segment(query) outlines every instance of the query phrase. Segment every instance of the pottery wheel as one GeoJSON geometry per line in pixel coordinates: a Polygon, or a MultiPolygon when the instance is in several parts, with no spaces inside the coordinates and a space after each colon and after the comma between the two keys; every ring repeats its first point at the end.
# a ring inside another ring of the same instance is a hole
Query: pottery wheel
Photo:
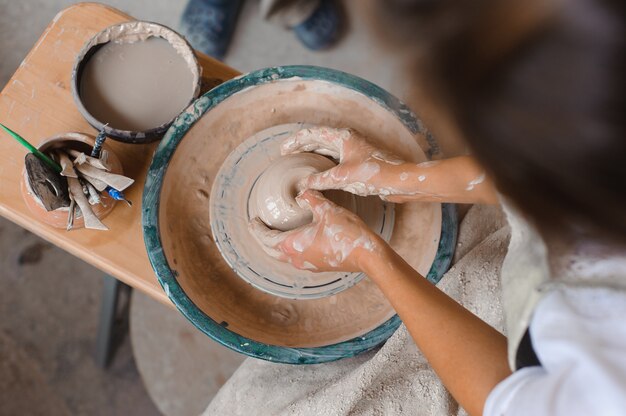
{"type": "MultiPolygon", "coordinates": [[[[218,211],[211,212],[215,200],[208,198],[214,183],[222,178],[219,171],[240,145],[252,137],[275,127],[299,123],[322,126],[355,128],[375,145],[411,162],[425,161],[426,138],[401,122],[407,110],[388,101],[397,110],[393,113],[381,98],[369,98],[372,92],[385,99],[381,91],[371,87],[367,94],[354,90],[370,84],[361,81],[348,87],[333,82],[293,78],[276,81],[261,70],[263,83],[250,87],[246,78],[234,80],[198,100],[173,126],[160,147],[173,150],[171,139],[184,131],[184,139],[177,143],[173,153],[157,152],[147,184],[162,176],[160,194],[146,193],[143,206],[149,211],[158,195],[158,217],[159,245],[155,247],[150,232],[155,225],[148,224],[147,246],[153,247],[152,257],[165,259],[154,263],[165,291],[193,323],[213,336],[216,332],[213,322],[226,331],[220,331],[219,341],[240,351],[254,349],[256,356],[266,356],[276,346],[301,348],[327,346],[363,336],[385,324],[394,316],[394,310],[374,283],[366,276],[348,289],[330,296],[295,300],[267,293],[254,287],[236,274],[215,243],[211,223],[218,211]]],[[[394,205],[394,224],[390,244],[408,263],[423,275],[427,275],[436,258],[442,229],[442,209],[440,204],[409,203],[394,205]]],[[[279,348],[282,362],[295,362],[284,358],[284,354],[293,354],[308,362],[319,362],[320,354],[279,348]]],[[[320,353],[327,360],[346,356],[346,346],[320,353]]],[[[245,184],[232,182],[218,198],[231,198],[232,189],[245,184]]],[[[247,205],[221,202],[229,210],[247,205]]],[[[242,182],[254,180],[258,174],[237,178],[242,182]]],[[[349,347],[361,352],[360,342],[354,341],[349,347]]],[[[369,338],[368,342],[377,343],[386,338],[369,338]]],[[[249,215],[240,211],[242,225],[249,215]]],[[[389,335],[384,327],[379,332],[389,335]]]]}
{"type": "MultiPolygon", "coordinates": [[[[267,168],[281,158],[280,145],[284,140],[304,127],[301,123],[290,123],[276,126],[260,131],[240,144],[226,159],[219,170],[211,191],[210,204],[211,227],[215,241],[225,260],[240,277],[257,288],[273,295],[296,299],[309,299],[329,296],[351,287],[363,278],[363,273],[326,272],[320,273],[297,269],[290,265],[273,258],[265,254],[250,234],[247,225],[250,219],[256,216],[255,201],[252,191],[256,182],[267,168]]],[[[386,203],[377,197],[360,197],[339,191],[326,194],[329,198],[357,214],[369,227],[386,241],[390,240],[394,224],[394,215],[393,204],[386,203]]]]}

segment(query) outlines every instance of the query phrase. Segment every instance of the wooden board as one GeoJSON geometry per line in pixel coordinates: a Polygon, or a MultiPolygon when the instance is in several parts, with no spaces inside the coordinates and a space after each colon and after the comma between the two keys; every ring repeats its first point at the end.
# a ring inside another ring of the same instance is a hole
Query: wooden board
{"type": "MultiPolygon", "coordinates": [[[[24,163],[25,150],[2,132],[0,136],[0,215],[10,220],[103,271],[167,304],[171,304],[157,281],[149,262],[144,246],[141,223],[141,199],[146,173],[156,145],[131,145],[108,141],[121,160],[126,174],[137,181],[125,194],[134,204],[132,209],[119,203],[105,221],[111,231],[105,232],[81,229],[70,232],[55,229],[37,221],[28,210],[20,194],[20,176],[24,163]]],[[[60,133],[74,131],[96,134],[95,130],[82,118],[75,106],[71,95],[70,79],[74,58],[85,42],[102,29],[110,25],[134,19],[111,7],[94,3],[81,3],[61,11],[53,20],[0,94],[0,122],[8,126],[36,145],[46,138],[60,133]]],[[[198,59],[203,69],[203,84],[212,86],[221,81],[237,76],[239,72],[207,56],[197,53],[198,59]]]]}

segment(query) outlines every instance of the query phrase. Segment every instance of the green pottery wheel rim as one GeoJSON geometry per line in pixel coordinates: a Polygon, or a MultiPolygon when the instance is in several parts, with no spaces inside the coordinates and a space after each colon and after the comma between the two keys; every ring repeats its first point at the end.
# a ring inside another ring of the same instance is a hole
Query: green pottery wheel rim
{"type": "MultiPolygon", "coordinates": [[[[297,348],[265,344],[239,335],[214,320],[197,307],[184,291],[177,281],[178,272],[169,265],[162,247],[159,226],[159,207],[161,190],[168,165],[178,145],[192,125],[208,111],[229,97],[247,88],[296,77],[305,80],[320,80],[330,82],[360,92],[393,114],[414,134],[420,133],[426,137],[429,148],[423,149],[429,159],[438,154],[437,143],[421,122],[407,106],[388,92],[372,83],[356,76],[332,69],[312,66],[284,66],[257,70],[225,82],[206,93],[190,105],[170,126],[156,150],[147,175],[143,195],[142,221],[144,240],[150,262],[161,285],[169,298],[183,315],[210,338],[231,349],[249,356],[274,362],[293,364],[316,364],[354,356],[377,347],[389,338],[401,324],[400,318],[396,315],[374,329],[361,336],[335,344],[310,348],[297,348]]],[[[457,237],[457,220],[455,204],[442,204],[442,227],[438,250],[427,277],[429,281],[436,284],[450,267],[457,237]]]]}

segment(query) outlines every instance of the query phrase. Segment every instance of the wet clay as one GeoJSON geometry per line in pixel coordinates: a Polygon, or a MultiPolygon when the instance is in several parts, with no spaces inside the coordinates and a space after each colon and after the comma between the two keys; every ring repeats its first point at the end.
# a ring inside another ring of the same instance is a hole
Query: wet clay
{"type": "MultiPolygon", "coordinates": [[[[249,221],[260,216],[259,209],[264,212],[268,222],[279,224],[281,219],[289,218],[293,214],[302,216],[296,220],[303,224],[312,219],[307,211],[298,207],[295,198],[298,180],[306,174],[332,167],[334,163],[322,156],[308,153],[288,156],[281,156],[281,143],[304,127],[299,122],[273,126],[257,132],[234,149],[222,164],[212,187],[209,201],[212,232],[216,243],[225,260],[241,278],[258,288],[273,295],[301,299],[327,296],[349,288],[365,276],[361,273],[326,272],[320,273],[309,270],[299,270],[267,254],[256,238],[250,234],[249,221]]],[[[393,204],[389,204],[376,197],[364,198],[342,191],[325,191],[324,196],[354,213],[387,242],[393,232],[394,216],[393,204]]]]}
{"type": "MultiPolygon", "coordinates": [[[[287,231],[308,224],[312,221],[312,214],[310,210],[302,207],[298,204],[295,198],[300,191],[299,182],[310,175],[328,170],[336,165],[331,160],[323,156],[310,153],[302,153],[283,156],[265,170],[253,186],[250,200],[251,208],[268,227],[282,231],[287,231]]],[[[334,201],[343,205],[344,201],[334,201]]]]}
{"type": "Polygon", "coordinates": [[[149,38],[130,43],[108,42],[98,49],[85,65],[80,80],[80,96],[87,111],[98,120],[120,130],[142,132],[169,122],[185,108],[194,94],[194,78],[189,66],[184,59],[168,41],[158,37],[149,38]]]}
{"type": "MultiPolygon", "coordinates": [[[[182,288],[193,303],[214,321],[243,336],[272,345],[307,347],[326,345],[351,339],[377,327],[394,315],[394,310],[374,283],[366,277],[353,287],[329,297],[304,300],[294,300],[275,296],[261,291],[239,277],[225,260],[214,241],[211,229],[209,193],[224,162],[239,145],[262,130],[289,123],[308,123],[312,125],[336,127],[352,127],[370,139],[375,145],[411,162],[423,162],[427,158],[418,144],[426,139],[411,132],[389,111],[363,94],[328,82],[290,79],[247,89],[228,98],[205,114],[187,131],[172,157],[164,177],[159,206],[159,227],[164,253],[182,288]]],[[[408,263],[422,274],[427,274],[437,251],[441,230],[441,205],[412,202],[395,206],[395,224],[390,244],[408,263]]],[[[253,241],[245,227],[248,215],[247,210],[225,204],[216,209],[233,209],[231,222],[241,216],[241,233],[253,241]]],[[[265,168],[281,155],[277,152],[266,157],[267,163],[256,173],[239,177],[253,182],[265,168]]],[[[220,198],[228,197],[228,189],[248,184],[233,183],[220,198]]],[[[250,250],[256,249],[256,244],[246,244],[250,250]]],[[[240,201],[245,204],[248,200],[247,196],[240,201]]]]}

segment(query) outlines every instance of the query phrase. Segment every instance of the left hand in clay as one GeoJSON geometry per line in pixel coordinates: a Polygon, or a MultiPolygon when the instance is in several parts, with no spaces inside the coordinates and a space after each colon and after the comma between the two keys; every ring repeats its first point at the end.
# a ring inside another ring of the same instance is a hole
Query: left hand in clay
{"type": "Polygon", "coordinates": [[[365,258],[374,257],[386,244],[382,239],[369,229],[365,223],[356,215],[326,199],[320,192],[308,190],[296,198],[298,204],[311,210],[313,214],[313,221],[309,224],[290,231],[282,232],[270,229],[258,218],[251,220],[249,226],[253,235],[267,254],[282,261],[287,262],[299,269],[304,269],[318,272],[327,271],[339,271],[354,272],[363,270],[365,258]]]}

